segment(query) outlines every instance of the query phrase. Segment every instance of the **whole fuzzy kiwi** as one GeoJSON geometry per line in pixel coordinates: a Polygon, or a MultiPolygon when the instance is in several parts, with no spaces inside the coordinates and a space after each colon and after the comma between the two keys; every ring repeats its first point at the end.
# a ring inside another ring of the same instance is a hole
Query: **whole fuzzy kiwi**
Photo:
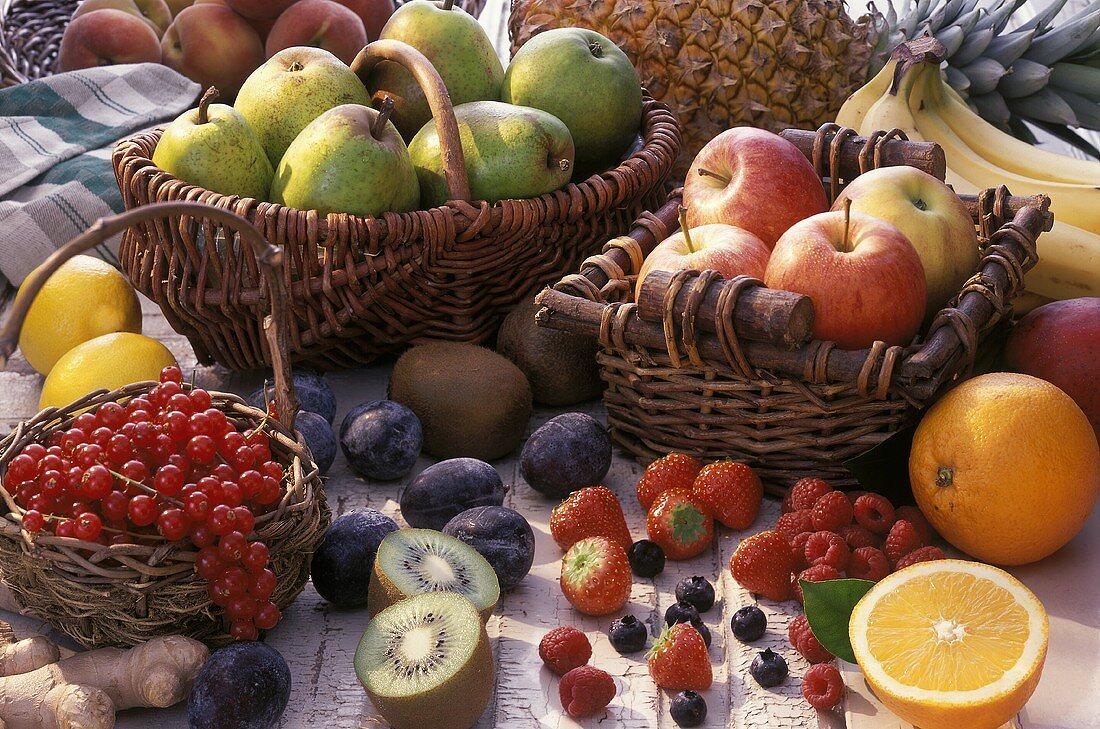
{"type": "Polygon", "coordinates": [[[535,321],[535,314],[541,307],[530,298],[515,307],[505,318],[498,334],[497,351],[512,361],[524,373],[531,385],[534,401],[551,406],[571,405],[596,398],[602,393],[604,387],[596,360],[597,342],[592,338],[539,326],[535,321]]]}
{"type": "Polygon", "coordinates": [[[421,422],[423,433],[423,450],[441,459],[464,457],[491,460],[508,454],[520,444],[532,412],[531,388],[522,371],[506,358],[486,348],[470,344],[450,342],[429,342],[412,348],[403,354],[394,365],[389,386],[389,398],[410,408],[421,422]]]}

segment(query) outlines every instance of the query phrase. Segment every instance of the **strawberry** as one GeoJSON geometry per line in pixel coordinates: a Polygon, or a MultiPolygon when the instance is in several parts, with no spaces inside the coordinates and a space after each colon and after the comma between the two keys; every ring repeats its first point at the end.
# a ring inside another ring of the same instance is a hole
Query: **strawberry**
{"type": "Polygon", "coordinates": [[[658,687],[670,690],[688,690],[701,691],[710,688],[713,679],[711,666],[705,643],[700,633],[688,623],[679,623],[665,627],[647,655],[649,673],[658,687]]]}
{"type": "Polygon", "coordinates": [[[713,514],[715,519],[728,528],[739,530],[748,528],[756,519],[763,496],[763,488],[760,479],[749,466],[731,461],[723,461],[709,464],[702,469],[692,484],[692,490],[713,514]]]}
{"type": "Polygon", "coordinates": [[[795,566],[795,557],[788,541],[774,531],[765,531],[741,541],[731,558],[729,568],[732,576],[743,588],[772,600],[780,601],[790,599],[791,579],[795,566]]]}
{"type": "Polygon", "coordinates": [[[619,544],[604,537],[596,536],[583,539],[572,545],[563,558],[560,585],[563,593],[569,602],[581,613],[597,616],[616,612],[624,606],[629,598],[632,584],[631,571],[626,553],[619,544]]]}
{"type": "Polygon", "coordinates": [[[619,544],[625,551],[630,549],[632,541],[620,503],[614,493],[604,486],[591,486],[575,491],[552,511],[549,523],[551,535],[562,550],[566,550],[579,540],[592,536],[603,536],[619,544]]]}
{"type": "Polygon", "coordinates": [[[673,489],[690,489],[702,466],[698,460],[691,456],[679,453],[671,453],[655,461],[648,466],[637,485],[638,500],[645,509],[649,509],[658,495],[665,491],[673,489]]]}
{"type": "Polygon", "coordinates": [[[681,560],[697,556],[707,549],[713,539],[713,519],[708,508],[690,491],[683,489],[674,489],[660,494],[653,503],[647,518],[647,531],[650,539],[662,547],[668,559],[681,560]]]}

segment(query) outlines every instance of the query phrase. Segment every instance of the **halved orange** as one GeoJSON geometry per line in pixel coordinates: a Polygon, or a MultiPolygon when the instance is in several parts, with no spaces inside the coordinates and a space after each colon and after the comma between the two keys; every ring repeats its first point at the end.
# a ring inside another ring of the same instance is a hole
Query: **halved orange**
{"type": "Polygon", "coordinates": [[[995,729],[1014,717],[1031,696],[1039,680],[1047,649],[1048,619],[1042,604],[1030,590],[1006,572],[982,563],[954,560],[938,560],[916,564],[880,580],[858,603],[851,616],[849,631],[853,651],[866,679],[881,701],[899,717],[923,729],[995,729]]]}

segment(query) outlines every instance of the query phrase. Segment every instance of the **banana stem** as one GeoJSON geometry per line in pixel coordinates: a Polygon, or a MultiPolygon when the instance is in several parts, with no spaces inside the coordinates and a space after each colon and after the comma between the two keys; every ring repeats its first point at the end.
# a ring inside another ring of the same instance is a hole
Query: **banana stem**
{"type": "Polygon", "coordinates": [[[707,177],[711,177],[721,181],[727,185],[731,182],[731,178],[727,177],[715,172],[713,172],[704,168],[698,168],[698,174],[707,177]]]}
{"type": "Polygon", "coordinates": [[[686,217],[687,208],[681,205],[678,209],[678,216],[685,242],[690,253],[696,252],[696,248],[694,246],[690,235],[686,217]]]}
{"type": "Polygon", "coordinates": [[[217,88],[210,86],[200,99],[198,110],[198,123],[201,125],[209,122],[209,107],[212,102],[219,97],[220,93],[217,88]]]}

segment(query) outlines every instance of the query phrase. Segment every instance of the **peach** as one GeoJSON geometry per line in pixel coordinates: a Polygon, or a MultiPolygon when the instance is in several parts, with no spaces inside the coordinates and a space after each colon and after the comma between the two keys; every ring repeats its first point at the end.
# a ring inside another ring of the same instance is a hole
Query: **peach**
{"type": "Polygon", "coordinates": [[[65,31],[60,47],[58,65],[61,72],[105,65],[162,61],[160,42],[150,24],[135,15],[115,9],[102,9],[74,18],[65,31]]]}
{"type": "Polygon", "coordinates": [[[85,0],[73,14],[74,18],[97,10],[106,9],[120,10],[143,19],[151,26],[159,38],[163,35],[172,19],[172,13],[163,0],[85,0]]]}
{"type": "Polygon", "coordinates": [[[361,19],[350,9],[330,0],[300,0],[280,16],[271,31],[266,42],[266,52],[269,57],[284,49],[297,46],[309,46],[321,48],[330,52],[346,64],[350,64],[367,43],[367,35],[361,19]]]}
{"type": "Polygon", "coordinates": [[[174,17],[185,8],[191,6],[196,0],[165,0],[166,4],[174,17]]]}
{"type": "Polygon", "coordinates": [[[178,15],[166,32],[162,41],[163,63],[206,87],[213,86],[218,88],[227,103],[234,98],[247,77],[265,61],[263,46],[256,32],[246,20],[227,7],[212,3],[202,3],[186,8],[178,15]]]}
{"type": "Polygon", "coordinates": [[[350,9],[358,15],[363,22],[369,41],[377,40],[383,27],[395,10],[394,0],[334,0],[340,4],[350,9]]]}
{"type": "Polygon", "coordinates": [[[280,16],[283,12],[296,3],[296,0],[226,0],[226,4],[239,14],[249,19],[274,18],[280,16]]]}

